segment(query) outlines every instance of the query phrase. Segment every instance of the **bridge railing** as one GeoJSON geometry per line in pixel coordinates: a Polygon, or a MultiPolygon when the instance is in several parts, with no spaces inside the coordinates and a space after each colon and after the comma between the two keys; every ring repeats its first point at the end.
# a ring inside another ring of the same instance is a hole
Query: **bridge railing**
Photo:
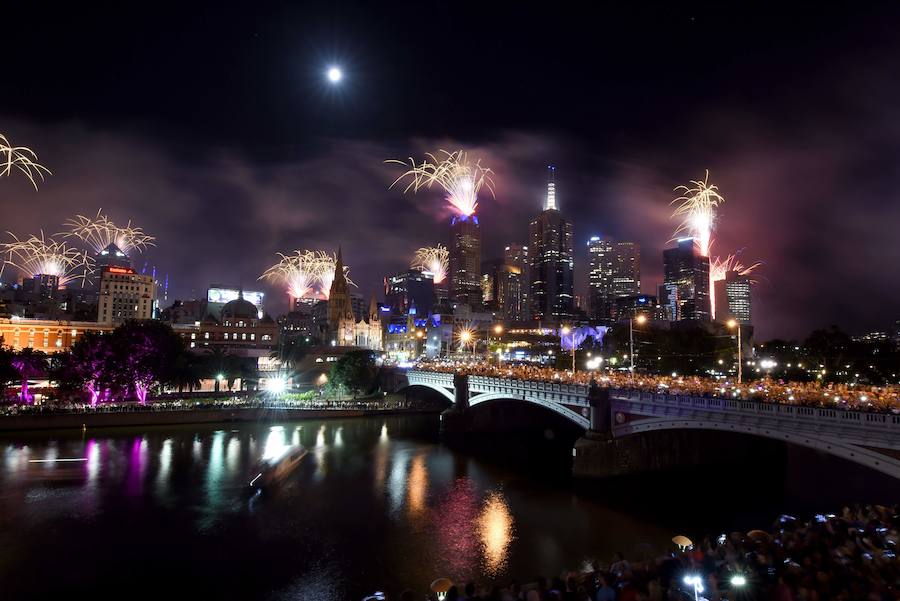
{"type": "Polygon", "coordinates": [[[612,396],[617,399],[643,402],[687,409],[746,414],[798,420],[867,427],[872,427],[900,432],[900,415],[884,413],[873,413],[835,408],[805,406],[722,398],[672,395],[625,389],[612,389],[612,396]]]}

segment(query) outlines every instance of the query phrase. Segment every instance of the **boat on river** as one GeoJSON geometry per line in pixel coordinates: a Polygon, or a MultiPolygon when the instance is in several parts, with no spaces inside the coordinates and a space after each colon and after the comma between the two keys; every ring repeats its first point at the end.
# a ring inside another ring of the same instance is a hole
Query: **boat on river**
{"type": "Polygon", "coordinates": [[[308,453],[307,449],[300,445],[289,445],[276,455],[269,457],[263,457],[256,465],[253,471],[249,485],[252,490],[260,490],[278,485],[293,472],[308,453]]]}

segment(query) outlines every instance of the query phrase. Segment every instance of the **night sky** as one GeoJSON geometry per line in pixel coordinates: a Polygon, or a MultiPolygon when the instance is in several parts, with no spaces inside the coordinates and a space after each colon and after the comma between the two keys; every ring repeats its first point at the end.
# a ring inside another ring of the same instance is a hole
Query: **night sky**
{"type": "MultiPolygon", "coordinates": [[[[528,220],[541,207],[547,163],[556,164],[560,210],[575,223],[577,293],[586,292],[586,240],[594,234],[641,242],[644,292],[654,293],[662,278],[661,252],[677,223],[669,218],[673,187],[709,173],[727,200],[720,211],[713,254],[741,253],[746,262],[763,261],[753,306],[758,337],[803,337],[813,328],[835,323],[854,333],[885,328],[899,317],[900,185],[900,9],[885,5],[788,8],[751,3],[713,5],[626,3],[588,9],[578,4],[547,3],[534,9],[491,3],[270,3],[258,1],[229,7],[196,3],[53,7],[24,3],[4,8],[0,128],[14,142],[32,147],[53,173],[36,193],[22,177],[0,180],[1,227],[19,234],[59,231],[65,218],[102,209],[116,222],[131,219],[159,240],[142,259],[170,276],[169,299],[200,297],[211,282],[257,288],[256,277],[275,260],[274,252],[304,248],[335,250],[340,243],[360,293],[379,292],[383,275],[404,269],[416,247],[447,242],[447,215],[438,192],[411,197],[387,188],[399,172],[382,161],[441,148],[464,148],[496,171],[497,199],[483,198],[480,206],[485,260],[499,255],[506,242],[526,242],[528,220]],[[338,88],[327,85],[323,74],[331,63],[342,65],[346,78],[338,88]]],[[[282,290],[261,286],[272,293],[267,308],[276,315],[287,308],[282,290]]]]}

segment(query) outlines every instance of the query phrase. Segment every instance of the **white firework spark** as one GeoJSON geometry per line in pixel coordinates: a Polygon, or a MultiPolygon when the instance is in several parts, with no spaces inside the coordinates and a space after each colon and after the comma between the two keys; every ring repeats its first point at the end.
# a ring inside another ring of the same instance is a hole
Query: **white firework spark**
{"type": "Polygon", "coordinates": [[[281,257],[280,261],[266,270],[259,278],[280,283],[286,285],[288,293],[293,299],[307,298],[312,296],[317,279],[318,259],[315,253],[308,251],[296,250],[292,255],[277,253],[281,257]]]}
{"type": "Polygon", "coordinates": [[[80,280],[83,285],[93,272],[93,261],[87,253],[67,246],[65,242],[61,242],[45,237],[42,230],[39,236],[34,235],[20,240],[13,232],[8,232],[14,241],[0,245],[0,252],[4,257],[3,265],[14,266],[25,278],[46,275],[58,277],[59,286],[67,286],[72,282],[80,280]]]}
{"type": "Polygon", "coordinates": [[[447,248],[439,244],[434,247],[424,247],[417,249],[410,267],[426,270],[433,274],[433,280],[435,284],[441,283],[445,280],[449,267],[449,252],[447,248]]]}
{"type": "Polygon", "coordinates": [[[141,252],[148,246],[154,246],[154,237],[147,234],[140,228],[133,226],[130,219],[125,226],[117,225],[102,213],[102,209],[99,209],[95,217],[91,218],[81,215],[66,221],[64,225],[70,229],[62,234],[67,237],[77,237],[93,249],[97,253],[99,253],[112,243],[128,256],[134,251],[141,252]]]}
{"type": "Polygon", "coordinates": [[[51,174],[50,170],[37,162],[37,156],[35,152],[26,147],[12,145],[4,135],[0,133],[0,177],[5,176],[9,177],[14,169],[22,173],[37,190],[37,179],[43,181],[45,174],[51,174]]]}
{"type": "Polygon", "coordinates": [[[403,192],[417,192],[421,188],[430,188],[437,183],[446,193],[445,199],[459,215],[466,216],[474,214],[478,204],[478,195],[482,187],[486,187],[494,197],[492,170],[481,166],[480,159],[474,163],[469,161],[465,152],[461,150],[453,152],[439,150],[440,158],[428,152],[420,165],[411,156],[408,161],[390,160],[385,162],[403,165],[409,169],[395,180],[390,187],[408,177],[409,183],[403,192]]]}
{"type": "Polygon", "coordinates": [[[671,217],[682,217],[683,221],[679,225],[673,235],[673,239],[685,234],[693,237],[697,240],[702,256],[709,256],[709,249],[712,242],[712,232],[714,224],[716,211],[719,204],[724,203],[725,199],[719,192],[717,186],[709,184],[709,172],[707,169],[704,180],[692,180],[689,186],[677,186],[674,191],[682,193],[669,204],[678,204],[671,217]]]}

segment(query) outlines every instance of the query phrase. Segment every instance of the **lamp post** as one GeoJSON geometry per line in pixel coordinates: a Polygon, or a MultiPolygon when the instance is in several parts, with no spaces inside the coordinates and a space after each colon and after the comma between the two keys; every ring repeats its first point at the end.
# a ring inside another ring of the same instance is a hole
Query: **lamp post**
{"type": "Polygon", "coordinates": [[[734,319],[730,319],[727,323],[728,328],[737,328],[737,355],[738,359],[737,372],[737,380],[738,384],[742,384],[742,340],[741,327],[740,323],[734,319]]]}
{"type": "Polygon", "coordinates": [[[564,336],[569,334],[571,332],[572,335],[571,340],[572,370],[573,375],[575,374],[576,368],[575,338],[575,331],[567,326],[564,326],[561,331],[564,336]]]}
{"type": "Polygon", "coordinates": [[[629,355],[630,361],[630,376],[632,387],[634,384],[634,347],[633,328],[635,320],[640,325],[645,324],[647,317],[641,313],[629,320],[629,327],[630,349],[629,355]]]}
{"type": "Polygon", "coordinates": [[[702,582],[702,578],[698,575],[689,575],[684,577],[684,583],[689,586],[692,586],[694,591],[695,601],[699,601],[699,593],[703,592],[704,590],[702,582]]]}
{"type": "MultiPolygon", "coordinates": [[[[499,324],[495,324],[493,327],[493,331],[499,343],[500,338],[504,330],[503,325],[499,324]]],[[[490,340],[489,338],[486,353],[486,358],[489,365],[490,362],[490,340]]],[[[499,367],[500,355],[498,350],[498,365],[499,367]]]]}

